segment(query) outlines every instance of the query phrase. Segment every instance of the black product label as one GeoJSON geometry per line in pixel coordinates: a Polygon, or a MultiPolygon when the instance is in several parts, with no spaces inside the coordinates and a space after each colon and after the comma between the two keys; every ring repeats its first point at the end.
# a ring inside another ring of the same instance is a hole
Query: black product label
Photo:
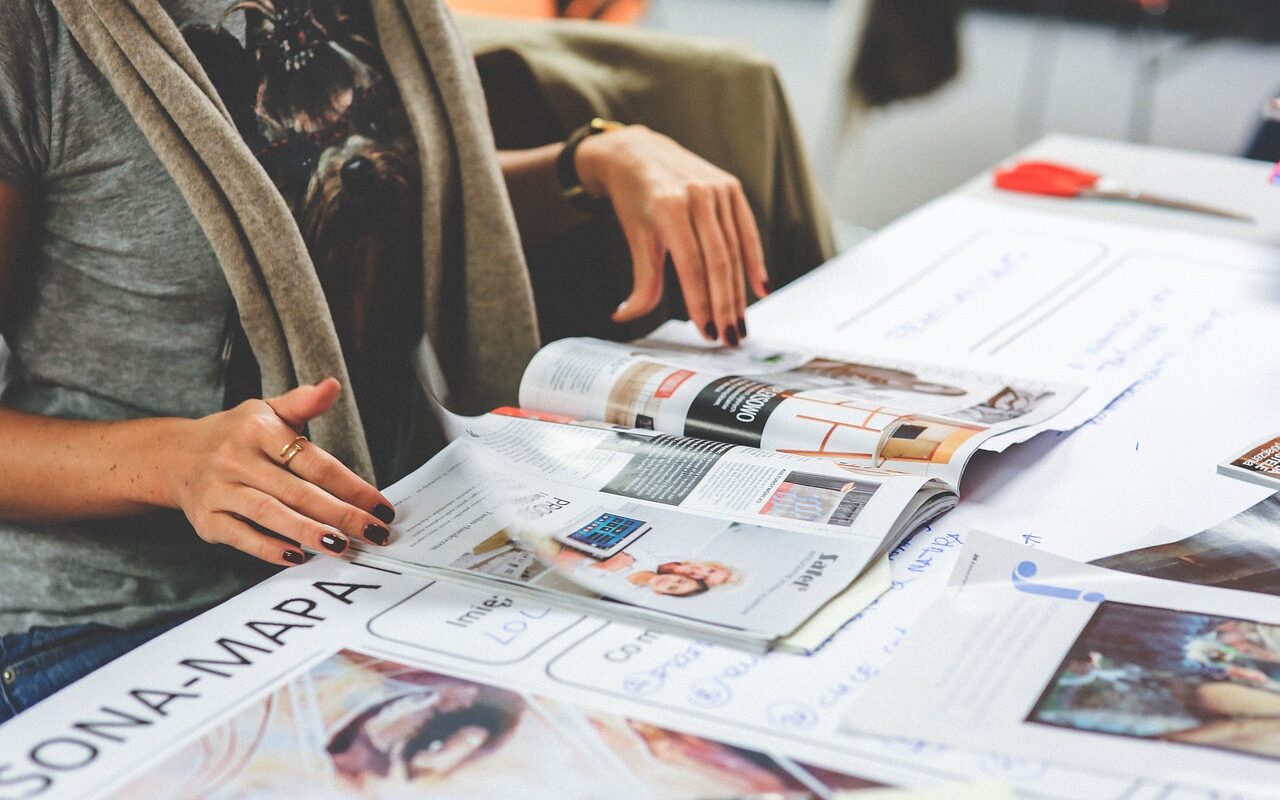
{"type": "Polygon", "coordinates": [[[687,436],[753,447],[760,447],[764,428],[771,413],[791,392],[778,386],[739,376],[727,376],[710,383],[695,398],[689,410],[684,431],[687,436]]]}

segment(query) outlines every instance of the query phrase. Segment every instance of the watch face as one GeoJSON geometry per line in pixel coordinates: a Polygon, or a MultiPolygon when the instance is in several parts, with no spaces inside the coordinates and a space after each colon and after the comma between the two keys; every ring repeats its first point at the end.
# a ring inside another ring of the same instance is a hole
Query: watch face
{"type": "Polygon", "coordinates": [[[647,522],[607,512],[594,517],[575,529],[557,535],[556,539],[569,546],[598,558],[606,558],[615,554],[648,531],[647,522]]]}

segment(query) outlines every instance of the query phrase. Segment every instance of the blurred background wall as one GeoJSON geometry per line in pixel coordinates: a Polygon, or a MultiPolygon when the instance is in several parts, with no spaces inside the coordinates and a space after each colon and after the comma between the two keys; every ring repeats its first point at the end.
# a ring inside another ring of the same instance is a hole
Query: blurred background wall
{"type": "MultiPolygon", "coordinates": [[[[852,231],[875,229],[960,183],[1048,132],[1070,133],[1227,154],[1243,154],[1258,127],[1263,103],[1280,92],[1280,0],[877,0],[882,7],[906,12],[899,33],[910,38],[946,7],[953,8],[956,75],[924,95],[873,107],[848,102],[847,83],[852,62],[864,44],[859,31],[874,0],[449,0],[466,11],[490,11],[499,7],[531,15],[600,13],[612,20],[689,35],[739,41],[753,45],[777,64],[836,217],[852,231]]],[[[925,31],[917,60],[936,67],[947,54],[938,51],[936,32],[925,31]]]]}
{"type": "MultiPolygon", "coordinates": [[[[849,135],[830,153],[832,137],[825,135],[832,119],[828,43],[841,38],[829,26],[834,10],[827,0],[654,0],[644,24],[689,34],[750,41],[777,63],[816,163],[823,165],[822,176],[835,216],[856,225],[875,229],[969,178],[1049,131],[1122,139],[1227,154],[1242,154],[1258,125],[1262,103],[1280,91],[1280,43],[1239,36],[1273,33],[1256,25],[1224,35],[1202,36],[1164,24],[1134,24],[1127,18],[1090,22],[1056,13],[1055,3],[1024,3],[1033,13],[1017,13],[970,6],[959,19],[960,70],[953,80],[926,96],[856,113],[849,135]]],[[[1231,0],[1214,0],[1215,6],[1231,6],[1231,0]]],[[[1280,15],[1280,0],[1269,2],[1280,15]]]]}

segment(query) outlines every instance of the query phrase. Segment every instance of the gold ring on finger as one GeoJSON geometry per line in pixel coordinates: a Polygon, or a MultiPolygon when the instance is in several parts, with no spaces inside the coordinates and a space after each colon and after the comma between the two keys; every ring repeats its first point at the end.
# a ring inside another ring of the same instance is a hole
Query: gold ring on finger
{"type": "Polygon", "coordinates": [[[303,449],[303,444],[309,441],[306,436],[299,435],[281,449],[279,456],[281,465],[287,469],[290,463],[303,449]]]}

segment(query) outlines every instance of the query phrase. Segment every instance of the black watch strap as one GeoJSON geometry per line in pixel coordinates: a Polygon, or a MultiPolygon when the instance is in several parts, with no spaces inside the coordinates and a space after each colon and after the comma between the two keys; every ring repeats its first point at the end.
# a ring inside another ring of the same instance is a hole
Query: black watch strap
{"type": "Polygon", "coordinates": [[[565,199],[576,209],[584,213],[592,214],[607,210],[610,206],[608,198],[591,196],[583,187],[576,165],[576,152],[581,143],[588,137],[623,127],[622,123],[615,122],[595,117],[591,122],[578,128],[568,136],[556,160],[556,172],[565,199]]]}

